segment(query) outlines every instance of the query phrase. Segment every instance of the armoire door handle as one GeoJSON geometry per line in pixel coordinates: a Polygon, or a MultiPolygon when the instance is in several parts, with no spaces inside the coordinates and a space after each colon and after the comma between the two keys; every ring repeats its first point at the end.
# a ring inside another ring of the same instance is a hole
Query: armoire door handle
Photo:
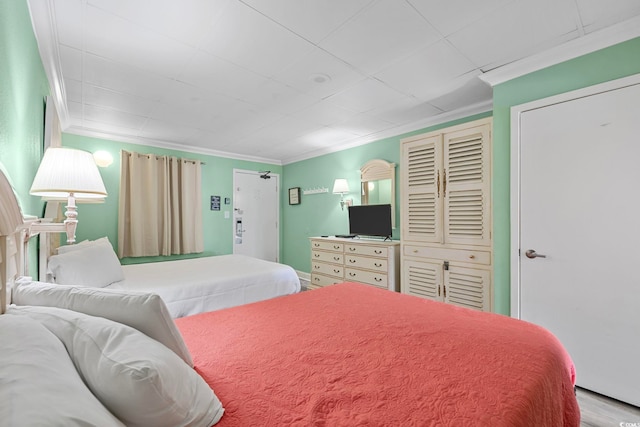
{"type": "Polygon", "coordinates": [[[443,172],[443,197],[446,197],[446,190],[447,182],[446,173],[446,169],[444,169],[443,172]]]}

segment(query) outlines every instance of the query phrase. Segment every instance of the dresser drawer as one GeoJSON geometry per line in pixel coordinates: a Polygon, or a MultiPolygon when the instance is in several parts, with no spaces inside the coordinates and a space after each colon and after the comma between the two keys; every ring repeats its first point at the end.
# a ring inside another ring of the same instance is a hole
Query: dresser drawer
{"type": "Polygon", "coordinates": [[[345,244],[345,254],[361,255],[365,255],[383,257],[387,258],[388,251],[388,247],[383,247],[363,245],[349,244],[345,244]]]}
{"type": "Polygon", "coordinates": [[[363,283],[373,285],[384,289],[388,289],[388,278],[386,273],[381,273],[370,271],[361,270],[347,267],[345,270],[345,281],[350,281],[363,283]]]}
{"type": "Polygon", "coordinates": [[[312,260],[332,263],[343,264],[343,254],[335,252],[329,252],[313,250],[312,253],[312,260]]]}
{"type": "Polygon", "coordinates": [[[311,289],[322,287],[339,283],[341,283],[345,280],[338,278],[322,275],[323,274],[312,273],[310,282],[309,287],[311,289]]]}
{"type": "Polygon", "coordinates": [[[344,248],[344,243],[340,242],[323,241],[317,240],[312,240],[311,245],[312,250],[315,249],[330,251],[343,252],[344,248]]]}
{"type": "Polygon", "coordinates": [[[435,258],[450,261],[454,261],[481,264],[491,264],[491,253],[487,251],[466,250],[445,248],[440,248],[412,245],[404,245],[404,255],[414,257],[435,258]]]}
{"type": "Polygon", "coordinates": [[[328,264],[326,263],[312,261],[312,273],[318,273],[327,275],[335,277],[342,279],[343,277],[344,267],[341,265],[328,264]]]}
{"type": "Polygon", "coordinates": [[[345,267],[354,267],[364,269],[374,270],[378,272],[386,273],[388,268],[388,264],[387,259],[379,258],[366,257],[362,256],[350,255],[346,254],[345,257],[345,267]]]}

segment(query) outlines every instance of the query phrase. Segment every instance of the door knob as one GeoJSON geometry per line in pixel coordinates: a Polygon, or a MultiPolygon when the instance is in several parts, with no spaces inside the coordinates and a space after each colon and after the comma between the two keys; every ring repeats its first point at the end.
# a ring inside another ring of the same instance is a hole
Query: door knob
{"type": "Polygon", "coordinates": [[[538,258],[546,258],[546,255],[544,255],[536,253],[536,251],[532,249],[530,249],[525,252],[525,254],[526,256],[531,259],[538,258]]]}

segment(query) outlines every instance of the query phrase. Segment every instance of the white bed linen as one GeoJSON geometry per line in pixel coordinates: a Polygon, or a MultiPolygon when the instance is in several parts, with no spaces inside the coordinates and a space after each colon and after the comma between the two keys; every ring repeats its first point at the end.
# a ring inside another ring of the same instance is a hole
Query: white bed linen
{"type": "Polygon", "coordinates": [[[156,292],[163,299],[171,315],[175,318],[235,306],[299,292],[300,282],[295,271],[289,266],[241,255],[222,255],[218,256],[142,264],[123,265],[125,280],[111,284],[106,288],[117,289],[125,289],[156,292]]]}

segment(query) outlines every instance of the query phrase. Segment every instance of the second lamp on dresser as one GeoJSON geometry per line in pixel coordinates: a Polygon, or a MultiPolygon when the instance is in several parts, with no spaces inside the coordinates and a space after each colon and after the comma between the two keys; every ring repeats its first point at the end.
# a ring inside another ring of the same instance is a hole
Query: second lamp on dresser
{"type": "Polygon", "coordinates": [[[330,237],[312,237],[311,242],[311,279],[309,288],[313,289],[346,281],[362,283],[394,291],[399,291],[399,268],[400,242],[369,239],[350,239],[330,237]]]}

